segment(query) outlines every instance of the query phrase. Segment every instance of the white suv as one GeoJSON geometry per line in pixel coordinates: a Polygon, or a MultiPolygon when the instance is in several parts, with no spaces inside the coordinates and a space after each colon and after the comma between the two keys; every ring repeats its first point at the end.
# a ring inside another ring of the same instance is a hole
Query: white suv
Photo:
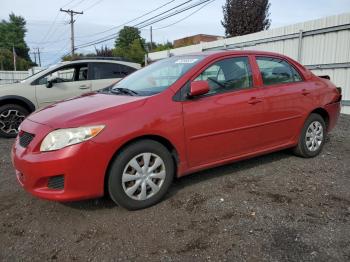
{"type": "Polygon", "coordinates": [[[37,109],[65,99],[77,96],[104,88],[118,81],[124,77],[140,68],[140,64],[106,58],[100,59],[94,58],[92,59],[77,60],[69,62],[63,62],[40,72],[18,83],[5,85],[0,85],[0,136],[9,138],[17,135],[19,126],[26,116],[37,109]]]}

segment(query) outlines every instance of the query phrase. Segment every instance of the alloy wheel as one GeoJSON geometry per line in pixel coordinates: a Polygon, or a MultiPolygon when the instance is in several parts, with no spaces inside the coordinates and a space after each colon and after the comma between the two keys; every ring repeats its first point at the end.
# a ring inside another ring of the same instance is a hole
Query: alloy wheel
{"type": "Polygon", "coordinates": [[[10,135],[13,134],[17,134],[19,126],[26,116],[18,110],[14,109],[7,109],[9,110],[2,111],[0,114],[0,130],[5,133],[10,135]]]}

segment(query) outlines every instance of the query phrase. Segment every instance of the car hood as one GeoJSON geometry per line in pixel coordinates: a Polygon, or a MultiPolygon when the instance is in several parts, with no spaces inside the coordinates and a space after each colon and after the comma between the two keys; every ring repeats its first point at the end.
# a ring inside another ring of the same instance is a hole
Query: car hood
{"type": "Polygon", "coordinates": [[[34,122],[47,125],[55,129],[58,128],[62,128],[75,127],[87,125],[103,124],[116,114],[121,113],[126,110],[131,110],[144,104],[147,98],[148,97],[116,95],[97,93],[92,93],[90,94],[70,99],[57,103],[36,111],[27,118],[34,122]]]}

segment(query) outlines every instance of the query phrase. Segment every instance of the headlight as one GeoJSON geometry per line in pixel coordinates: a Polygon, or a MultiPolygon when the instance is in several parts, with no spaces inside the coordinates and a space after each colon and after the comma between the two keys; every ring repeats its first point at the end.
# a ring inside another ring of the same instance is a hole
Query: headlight
{"type": "Polygon", "coordinates": [[[100,133],[104,129],[105,125],[100,125],[98,126],[83,127],[64,129],[60,129],[53,131],[46,136],[41,144],[40,149],[43,152],[56,150],[72,145],[77,144],[90,139],[94,137],[100,133]]]}

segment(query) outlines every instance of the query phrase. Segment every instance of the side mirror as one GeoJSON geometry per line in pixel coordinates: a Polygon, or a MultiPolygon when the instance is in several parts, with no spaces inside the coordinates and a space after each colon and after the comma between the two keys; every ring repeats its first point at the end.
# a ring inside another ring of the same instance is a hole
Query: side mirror
{"type": "Polygon", "coordinates": [[[207,81],[203,80],[197,80],[199,81],[195,81],[191,82],[190,89],[190,91],[188,95],[189,97],[193,97],[203,95],[209,92],[210,89],[209,84],[207,81]]]}
{"type": "Polygon", "coordinates": [[[46,87],[49,88],[51,88],[55,82],[56,84],[57,82],[57,77],[55,76],[49,76],[47,79],[46,87]]]}

